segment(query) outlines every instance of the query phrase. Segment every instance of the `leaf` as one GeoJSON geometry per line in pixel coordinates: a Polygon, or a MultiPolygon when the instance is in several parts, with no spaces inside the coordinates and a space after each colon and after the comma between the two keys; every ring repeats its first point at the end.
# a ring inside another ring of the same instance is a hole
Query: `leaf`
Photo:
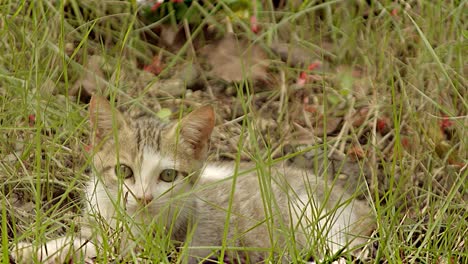
{"type": "Polygon", "coordinates": [[[250,0],[222,0],[226,5],[230,7],[232,11],[236,12],[242,10],[249,10],[252,4],[250,0]]]}
{"type": "Polygon", "coordinates": [[[366,155],[365,152],[360,145],[354,145],[349,148],[347,153],[350,157],[356,159],[354,160],[359,160],[365,158],[366,155]]]}
{"type": "Polygon", "coordinates": [[[150,72],[151,73],[155,75],[156,75],[160,74],[163,69],[161,60],[160,59],[158,56],[154,56],[156,57],[153,57],[152,63],[148,65],[144,66],[144,71],[150,72]]]}
{"type": "Polygon", "coordinates": [[[342,76],[340,82],[340,91],[339,91],[341,95],[345,96],[349,95],[353,88],[354,80],[353,76],[349,72],[345,72],[342,76]]]}
{"type": "Polygon", "coordinates": [[[341,98],[338,96],[334,94],[328,94],[326,98],[330,104],[331,106],[335,106],[341,102],[341,98]]]}
{"type": "Polygon", "coordinates": [[[156,115],[159,119],[164,120],[169,120],[170,116],[172,115],[172,111],[168,108],[163,108],[157,112],[156,115]]]}
{"type": "Polygon", "coordinates": [[[245,40],[238,40],[234,35],[226,35],[224,38],[212,44],[205,46],[202,51],[202,54],[206,59],[211,68],[210,74],[215,77],[220,78],[228,82],[239,82],[245,79],[251,78],[253,80],[265,80],[267,77],[267,69],[269,62],[267,55],[259,46],[252,44],[245,40]]]}

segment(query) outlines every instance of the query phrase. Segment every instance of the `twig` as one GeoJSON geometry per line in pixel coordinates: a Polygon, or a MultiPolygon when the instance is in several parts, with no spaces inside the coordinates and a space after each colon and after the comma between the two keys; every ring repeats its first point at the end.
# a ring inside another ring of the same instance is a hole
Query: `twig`
{"type": "Polygon", "coordinates": [[[286,95],[287,91],[286,82],[285,73],[281,68],[280,73],[280,79],[281,83],[280,88],[280,99],[279,103],[278,114],[281,116],[284,110],[284,102],[286,95]]]}
{"type": "Polygon", "coordinates": [[[345,148],[346,142],[345,140],[342,140],[343,136],[348,133],[350,124],[351,123],[350,121],[351,117],[354,112],[353,110],[355,102],[354,96],[351,100],[349,110],[344,119],[344,123],[342,128],[339,134],[336,138],[336,142],[335,143],[330,149],[328,156],[330,158],[336,150],[340,141],[342,141],[341,146],[340,144],[339,150],[342,154],[343,153],[345,148]]]}

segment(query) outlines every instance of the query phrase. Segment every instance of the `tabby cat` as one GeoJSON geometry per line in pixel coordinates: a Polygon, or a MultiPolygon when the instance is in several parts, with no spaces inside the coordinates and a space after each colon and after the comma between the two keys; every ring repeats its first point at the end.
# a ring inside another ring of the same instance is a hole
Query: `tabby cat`
{"type": "Polygon", "coordinates": [[[282,163],[267,166],[250,163],[212,163],[206,162],[210,136],[215,124],[215,115],[212,107],[204,106],[192,112],[177,122],[165,123],[147,116],[133,119],[113,108],[107,100],[93,95],[89,108],[92,131],[92,144],[95,150],[93,161],[93,175],[86,190],[86,208],[81,232],[74,237],[66,236],[51,241],[41,246],[20,242],[14,250],[15,258],[22,263],[31,263],[35,258],[42,263],[63,263],[69,259],[80,260],[98,258],[105,243],[117,244],[104,238],[101,226],[106,225],[109,232],[121,230],[118,245],[123,252],[137,251],[139,238],[147,237],[148,227],[155,225],[169,233],[174,241],[188,242],[185,260],[192,264],[210,258],[217,258],[220,254],[220,247],[226,249],[226,258],[244,263],[256,263],[268,260],[284,262],[294,261],[304,256],[320,257],[346,249],[352,251],[362,244],[372,227],[371,211],[365,202],[353,199],[342,189],[308,172],[290,167],[282,163]]]}

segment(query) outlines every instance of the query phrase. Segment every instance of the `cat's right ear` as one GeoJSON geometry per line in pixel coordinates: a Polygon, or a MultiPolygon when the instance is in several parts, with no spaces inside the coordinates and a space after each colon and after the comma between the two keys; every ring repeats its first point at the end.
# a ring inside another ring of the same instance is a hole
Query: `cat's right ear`
{"type": "Polygon", "coordinates": [[[113,125],[118,129],[121,128],[125,123],[123,115],[117,110],[112,108],[108,100],[101,96],[93,95],[90,102],[89,109],[91,129],[93,134],[92,139],[92,144],[94,145],[98,144],[107,136],[112,134],[113,125]]]}

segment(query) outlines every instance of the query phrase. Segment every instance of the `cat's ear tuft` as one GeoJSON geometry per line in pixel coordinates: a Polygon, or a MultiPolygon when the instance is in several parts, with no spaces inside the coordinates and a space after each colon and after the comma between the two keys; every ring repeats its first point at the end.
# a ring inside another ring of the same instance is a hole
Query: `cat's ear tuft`
{"type": "Polygon", "coordinates": [[[208,148],[208,143],[215,124],[215,114],[213,108],[210,106],[204,106],[195,110],[186,116],[181,120],[180,129],[180,135],[183,140],[184,144],[188,144],[188,146],[193,152],[194,158],[198,159],[202,158],[205,154],[208,148]]]}
{"type": "Polygon", "coordinates": [[[113,126],[117,126],[117,129],[121,128],[125,123],[123,116],[118,110],[114,110],[108,100],[101,96],[93,95],[90,101],[89,109],[91,129],[94,135],[92,140],[93,144],[98,143],[107,136],[111,134],[113,126]]]}

